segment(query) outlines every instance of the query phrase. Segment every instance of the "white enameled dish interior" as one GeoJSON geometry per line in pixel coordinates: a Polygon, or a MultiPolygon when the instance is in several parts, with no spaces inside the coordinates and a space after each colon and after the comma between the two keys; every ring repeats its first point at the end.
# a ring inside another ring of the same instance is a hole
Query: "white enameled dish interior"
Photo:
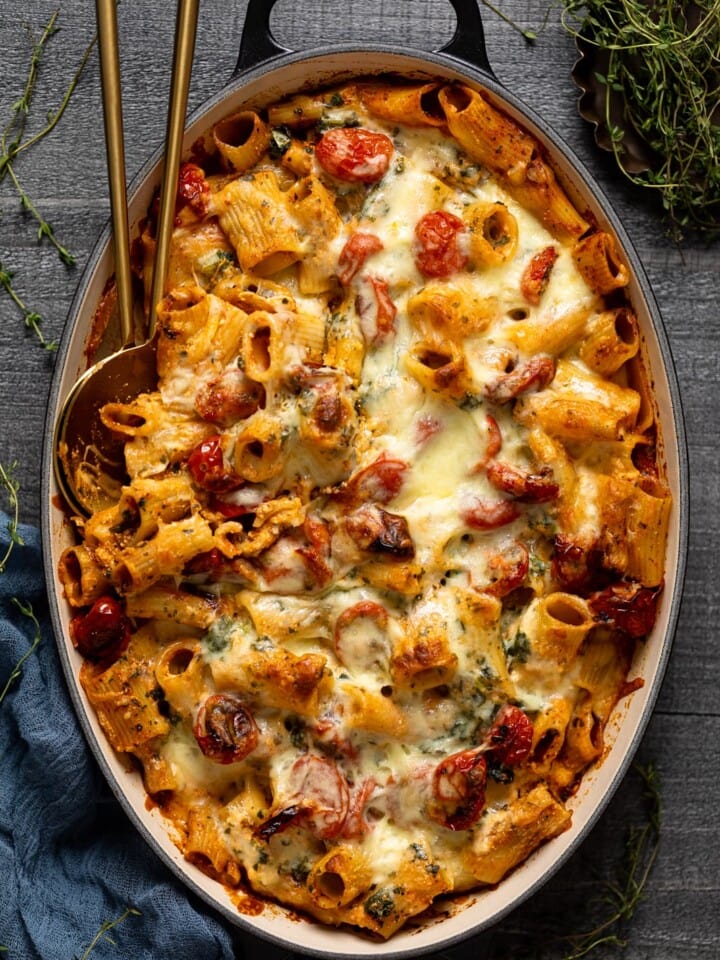
{"type": "MultiPolygon", "coordinates": [[[[72,531],[62,511],[52,472],[51,427],[72,384],[86,366],[85,345],[97,304],[114,269],[107,236],[101,243],[81,285],[68,325],[49,410],[44,467],[44,530],[48,591],[67,681],[88,740],[109,781],[132,820],[163,860],[197,893],[231,920],[264,938],[315,956],[354,957],[404,957],[434,952],[490,925],[538,888],[577,846],[605,805],[628,766],[651,711],[669,653],[684,567],[685,508],[684,449],[673,373],[667,362],[668,350],[640,282],[634,278],[630,293],[643,332],[645,357],[652,375],[667,467],[667,479],[676,499],[670,531],[665,589],[653,634],[639,649],[632,675],[644,677],[644,686],[620,704],[608,728],[608,751],[602,763],[587,774],[572,802],[573,828],[543,846],[499,885],[462,898],[422,924],[397,933],[387,944],[350,931],[326,928],[272,904],[257,914],[241,911],[225,890],[182,857],[168,834],[168,826],[157,809],[148,809],[141,777],[111,751],[77,679],[81,660],[68,639],[69,613],[56,572],[62,550],[72,542],[72,531]]],[[[410,55],[371,49],[355,50],[342,49],[309,57],[283,58],[275,68],[255,70],[246,82],[233,84],[193,118],[185,137],[186,149],[218,120],[246,103],[264,105],[303,88],[313,88],[338,79],[389,71],[411,77],[438,76],[480,84],[480,73],[440,55],[410,55]]],[[[617,231],[618,222],[574,162],[509,98],[503,106],[544,142],[570,193],[603,224],[617,231]]],[[[161,173],[159,158],[145,169],[130,192],[130,222],[135,225],[144,215],[161,173]]],[[[640,267],[620,228],[620,243],[635,271],[640,267]]],[[[500,89],[490,81],[491,92],[500,89]]]]}

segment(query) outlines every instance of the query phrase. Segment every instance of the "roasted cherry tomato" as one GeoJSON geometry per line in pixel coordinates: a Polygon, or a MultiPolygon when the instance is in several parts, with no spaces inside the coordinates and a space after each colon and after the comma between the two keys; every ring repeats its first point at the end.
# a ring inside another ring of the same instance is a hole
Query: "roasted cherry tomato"
{"type": "Polygon", "coordinates": [[[656,618],[658,600],[662,590],[662,585],[655,587],[647,587],[633,581],[621,581],[591,595],[588,599],[588,604],[598,620],[608,622],[627,635],[634,638],[644,637],[651,630],[656,618]]]}
{"type": "Polygon", "coordinates": [[[533,305],[538,305],[543,294],[547,288],[552,270],[558,255],[554,246],[548,246],[533,256],[524,270],[521,280],[521,291],[526,300],[533,305]]]}
{"type": "Polygon", "coordinates": [[[102,596],[96,600],[87,613],[76,616],[71,622],[70,628],[72,641],[77,650],[86,658],[96,662],[116,660],[127,648],[130,638],[130,622],[124,614],[120,601],[111,596],[102,596]]]}
{"type": "Polygon", "coordinates": [[[508,403],[519,396],[533,390],[540,390],[547,386],[555,376],[556,368],[555,360],[551,356],[539,354],[504,374],[485,388],[484,395],[493,402],[500,404],[508,403]]]}
{"type": "Polygon", "coordinates": [[[515,520],[519,514],[520,510],[514,501],[509,499],[497,500],[490,500],[479,497],[474,497],[464,504],[461,510],[461,519],[471,528],[481,530],[495,529],[508,524],[515,520]]]}
{"type": "Polygon", "coordinates": [[[467,255],[461,248],[459,239],[465,228],[463,221],[452,213],[440,210],[426,213],[418,222],[415,229],[416,244],[415,259],[419,271],[426,277],[447,277],[461,270],[467,262],[467,255]]]}
{"type": "Polygon", "coordinates": [[[205,489],[217,493],[227,492],[238,487],[243,480],[226,468],[220,435],[215,435],[203,441],[194,448],[189,457],[187,462],[190,473],[194,482],[205,489]]]}
{"type": "Polygon", "coordinates": [[[290,770],[287,782],[289,793],[289,803],[276,812],[258,828],[257,834],[267,841],[274,835],[283,831],[293,824],[304,826],[320,839],[330,839],[337,836],[342,830],[349,812],[350,795],[347,782],[335,763],[327,758],[306,754],[297,759],[290,770]]]}
{"type": "Polygon", "coordinates": [[[526,580],[529,568],[529,553],[527,547],[518,539],[508,544],[502,549],[488,557],[486,573],[490,576],[489,582],[480,587],[481,591],[502,599],[523,584],[526,580]]]}
{"type": "Polygon", "coordinates": [[[385,342],[395,331],[395,320],[397,309],[390,296],[387,282],[380,278],[372,276],[367,278],[371,296],[367,296],[365,291],[359,292],[356,301],[356,310],[358,314],[361,329],[366,342],[376,344],[385,342]]]}
{"type": "Polygon", "coordinates": [[[351,182],[374,183],[381,179],[387,171],[394,149],[392,141],[384,134],[358,127],[332,129],[323,134],[315,148],[315,155],[321,167],[332,176],[342,181],[351,182]]]}
{"type": "Polygon", "coordinates": [[[178,173],[177,200],[178,208],[184,204],[190,206],[193,211],[202,217],[206,214],[211,191],[203,170],[200,166],[191,162],[185,162],[180,165],[178,173]]]}
{"type": "Polygon", "coordinates": [[[347,517],[345,527],[349,535],[360,548],[369,552],[382,554],[399,559],[412,559],[415,554],[415,546],[410,533],[406,518],[401,515],[389,513],[373,504],[363,506],[347,517]]]}
{"type": "Polygon", "coordinates": [[[525,712],[513,704],[505,704],[498,713],[485,738],[484,744],[494,759],[504,766],[514,766],[523,762],[529,755],[532,745],[534,730],[532,722],[525,712]]]}
{"type": "Polygon", "coordinates": [[[251,713],[239,697],[232,694],[218,693],[208,697],[199,709],[193,731],[197,742],[204,755],[218,763],[227,764],[242,760],[257,746],[259,734],[257,726],[251,713]]]}
{"type": "Polygon", "coordinates": [[[492,459],[486,466],[486,472],[489,482],[497,489],[522,502],[537,503],[543,503],[557,498],[559,494],[559,486],[555,481],[551,470],[543,467],[540,472],[535,474],[524,471],[508,463],[492,459]]]}
{"type": "Polygon", "coordinates": [[[434,821],[451,830],[455,831],[468,829],[476,823],[482,812],[485,802],[485,791],[487,776],[487,766],[482,747],[462,751],[445,758],[435,769],[432,782],[433,796],[428,808],[429,815],[434,821]]]}
{"type": "Polygon", "coordinates": [[[339,256],[338,278],[343,286],[347,286],[363,266],[368,257],[384,248],[381,241],[376,235],[365,232],[357,232],[352,234],[344,246],[339,256]]]}
{"type": "Polygon", "coordinates": [[[359,503],[372,502],[387,504],[399,493],[409,467],[405,461],[382,454],[375,461],[352,477],[349,481],[345,492],[353,500],[359,503]]]}

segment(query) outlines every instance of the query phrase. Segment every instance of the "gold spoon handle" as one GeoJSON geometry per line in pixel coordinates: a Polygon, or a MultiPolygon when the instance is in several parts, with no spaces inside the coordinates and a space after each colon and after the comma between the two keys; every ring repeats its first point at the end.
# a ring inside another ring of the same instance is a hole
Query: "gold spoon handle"
{"type": "Polygon", "coordinates": [[[116,282],[121,334],[123,348],[134,339],[132,296],[132,283],[130,263],[122,105],[116,9],[116,0],[96,0],[96,6],[106,146],[110,195],[116,282]]]}
{"type": "Polygon", "coordinates": [[[148,340],[152,337],[155,327],[157,306],[163,295],[174,218],[178,175],[187,108],[188,92],[191,74],[198,14],[199,0],[179,0],[176,23],[174,58],[165,146],[165,164],[161,189],[155,257],[148,323],[148,340]]]}

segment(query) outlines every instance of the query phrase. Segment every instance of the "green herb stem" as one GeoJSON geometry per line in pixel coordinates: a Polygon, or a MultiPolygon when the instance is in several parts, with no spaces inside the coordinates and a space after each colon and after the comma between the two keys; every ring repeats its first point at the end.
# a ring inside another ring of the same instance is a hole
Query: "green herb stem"
{"type": "Polygon", "coordinates": [[[46,351],[53,352],[57,350],[57,342],[46,340],[40,328],[42,321],[41,315],[27,306],[14,288],[12,282],[13,274],[0,263],[0,283],[23,316],[25,325],[34,333],[40,344],[46,351]]]}
{"type": "Polygon", "coordinates": [[[101,940],[105,940],[115,946],[115,942],[108,936],[109,932],[126,920],[130,916],[141,916],[140,911],[129,906],[120,916],[111,921],[105,921],[101,926],[95,936],[82,955],[81,960],[87,960],[95,948],[101,940]]]}
{"type": "Polygon", "coordinates": [[[35,615],[32,607],[29,603],[25,604],[17,598],[13,597],[12,600],[22,613],[26,616],[33,622],[35,630],[34,636],[31,645],[15,665],[8,678],[0,694],[0,703],[1,705],[12,685],[21,675],[23,665],[36,649],[42,640],[39,622],[35,615]]]}
{"type": "MultiPolygon", "coordinates": [[[[86,48],[79,64],[73,75],[57,108],[53,111],[48,112],[46,123],[37,133],[25,139],[27,121],[31,111],[43,54],[48,41],[57,31],[58,10],[51,16],[40,37],[36,42],[30,33],[31,51],[29,67],[21,96],[12,106],[11,115],[0,136],[0,182],[9,177],[19,197],[21,205],[36,222],[38,243],[46,240],[54,247],[65,266],[72,266],[75,261],[73,254],[57,239],[53,227],[44,217],[35,202],[24,188],[15,167],[15,161],[17,157],[49,135],[54,129],[63,115],[76,88],[97,38],[94,38],[86,48]]],[[[41,318],[40,314],[26,306],[12,286],[12,273],[0,265],[0,283],[22,314],[27,327],[33,330],[41,346],[50,351],[56,350],[56,344],[45,340],[40,330],[41,318]]]]}
{"type": "Polygon", "coordinates": [[[17,466],[17,461],[13,461],[7,469],[0,462],[0,488],[4,489],[7,495],[12,514],[7,524],[7,528],[9,536],[9,542],[4,555],[0,559],[0,574],[4,573],[14,546],[23,546],[24,542],[18,532],[19,514],[19,484],[14,477],[14,472],[17,466]]]}

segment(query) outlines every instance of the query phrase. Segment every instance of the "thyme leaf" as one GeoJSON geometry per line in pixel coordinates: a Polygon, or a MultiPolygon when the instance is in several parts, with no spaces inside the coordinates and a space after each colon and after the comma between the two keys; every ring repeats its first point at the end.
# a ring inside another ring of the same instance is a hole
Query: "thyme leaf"
{"type": "Polygon", "coordinates": [[[679,243],[689,231],[712,241],[720,235],[720,0],[562,0],[561,25],[571,36],[604,52],[609,61],[605,73],[596,77],[604,88],[604,119],[610,135],[612,151],[621,172],[631,182],[659,193],[670,236],[679,243]],[[631,172],[628,168],[623,128],[611,120],[611,110],[621,99],[624,128],[634,129],[645,142],[653,158],[649,171],[631,172]]]}

